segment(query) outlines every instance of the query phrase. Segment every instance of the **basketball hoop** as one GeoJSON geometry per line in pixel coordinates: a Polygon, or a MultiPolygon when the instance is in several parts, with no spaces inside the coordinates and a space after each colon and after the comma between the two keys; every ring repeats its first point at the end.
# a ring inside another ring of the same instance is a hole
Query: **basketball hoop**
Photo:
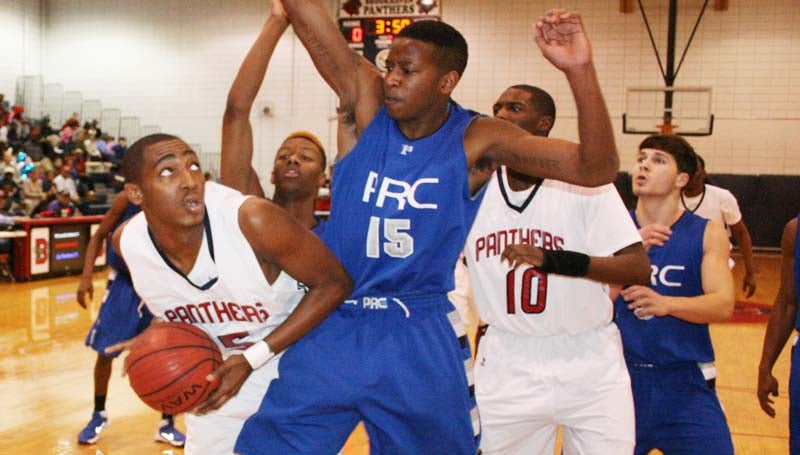
{"type": "Polygon", "coordinates": [[[669,123],[664,123],[666,124],[662,124],[656,125],[660,132],[660,134],[674,134],[675,132],[674,130],[680,128],[678,127],[680,126],[669,123]]]}

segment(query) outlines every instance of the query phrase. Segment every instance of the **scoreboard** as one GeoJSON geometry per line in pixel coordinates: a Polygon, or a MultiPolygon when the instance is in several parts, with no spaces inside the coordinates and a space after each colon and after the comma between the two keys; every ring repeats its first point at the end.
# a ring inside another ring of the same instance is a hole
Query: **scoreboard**
{"type": "Polygon", "coordinates": [[[369,0],[354,2],[350,0],[340,0],[339,19],[339,27],[350,48],[360,53],[368,60],[376,65],[381,71],[385,71],[385,60],[394,37],[407,26],[416,21],[423,20],[440,20],[440,1],[408,0],[369,0]]]}

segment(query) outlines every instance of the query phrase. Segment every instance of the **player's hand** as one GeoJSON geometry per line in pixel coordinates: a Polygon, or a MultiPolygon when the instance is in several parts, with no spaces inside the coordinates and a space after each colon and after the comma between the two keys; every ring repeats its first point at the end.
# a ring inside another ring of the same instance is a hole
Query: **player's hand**
{"type": "Polygon", "coordinates": [[[645,319],[654,316],[664,316],[669,314],[669,310],[668,299],[647,286],[633,285],[622,290],[620,294],[626,302],[629,302],[628,309],[633,310],[638,318],[645,319]]]}
{"type": "Polygon", "coordinates": [[[592,50],[579,14],[561,9],[555,9],[549,11],[536,22],[533,27],[536,41],[544,57],[560,70],[565,71],[591,63],[592,59],[592,50]]]}
{"type": "Polygon", "coordinates": [[[639,233],[642,238],[643,244],[646,251],[650,249],[651,246],[657,246],[661,247],[670,237],[672,233],[671,229],[667,226],[659,224],[652,224],[639,229],[639,233]]]}
{"type": "Polygon", "coordinates": [[[88,294],[90,302],[93,298],[93,286],[91,277],[82,277],[78,288],[76,293],[76,297],[79,304],[82,308],[87,309],[86,296],[88,294]]]}
{"type": "Polygon", "coordinates": [[[747,298],[751,297],[756,291],[756,283],[755,274],[753,270],[747,269],[745,275],[743,283],[742,290],[745,294],[747,298]]]}
{"type": "Polygon", "coordinates": [[[542,265],[544,261],[544,258],[542,249],[534,246],[523,244],[516,244],[506,247],[506,248],[501,255],[501,263],[506,260],[513,269],[523,264],[527,264],[538,267],[542,265]]]}
{"type": "Polygon", "coordinates": [[[769,416],[775,418],[776,412],[773,406],[774,402],[770,397],[770,395],[776,397],[779,395],[778,390],[778,382],[771,372],[761,372],[760,370],[758,381],[757,394],[760,405],[763,411],[769,416]]]}
{"type": "Polygon", "coordinates": [[[242,354],[236,354],[229,357],[212,373],[206,378],[210,383],[218,379],[220,383],[218,387],[211,393],[205,402],[194,411],[199,414],[203,414],[219,408],[238,393],[240,389],[253,370],[242,354]]]}

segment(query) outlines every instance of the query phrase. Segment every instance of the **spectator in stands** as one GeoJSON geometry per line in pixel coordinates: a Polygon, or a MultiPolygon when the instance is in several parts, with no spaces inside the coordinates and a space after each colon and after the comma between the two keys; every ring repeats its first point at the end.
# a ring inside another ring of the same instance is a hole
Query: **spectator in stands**
{"type": "Polygon", "coordinates": [[[40,166],[35,166],[28,176],[28,178],[24,181],[22,190],[24,195],[23,204],[26,214],[31,215],[36,209],[40,205],[46,201],[47,197],[42,184],[42,170],[40,166]]]}
{"type": "Polygon", "coordinates": [[[7,172],[1,180],[0,178],[0,189],[6,196],[2,206],[0,206],[0,211],[6,214],[14,216],[20,215],[20,216],[25,214],[21,204],[22,200],[22,195],[18,185],[12,179],[8,178],[8,174],[7,172]]]}
{"type": "Polygon", "coordinates": [[[47,194],[48,199],[55,196],[56,188],[53,182],[54,179],[57,175],[55,169],[43,169],[44,172],[42,180],[42,187],[43,191],[47,194]]]}
{"type": "Polygon", "coordinates": [[[736,198],[730,191],[708,183],[704,159],[698,155],[698,165],[697,170],[690,182],[686,185],[681,196],[681,201],[685,209],[697,215],[725,225],[728,230],[728,236],[732,236],[744,260],[745,270],[745,275],[742,288],[748,298],[756,292],[756,270],[753,259],[752,241],[748,229],[745,224],[736,198]]]}
{"type": "Polygon", "coordinates": [[[61,128],[63,132],[64,127],[70,126],[73,130],[76,128],[80,127],[79,114],[78,112],[73,112],[71,116],[65,120],[65,121],[61,128]]]}
{"type": "Polygon", "coordinates": [[[0,158],[0,171],[3,174],[10,172],[16,176],[17,172],[16,165],[15,167],[14,157],[12,149],[5,144],[0,144],[0,150],[2,150],[0,158]]]}
{"type": "Polygon", "coordinates": [[[66,189],[61,191],[57,192],[55,199],[48,204],[46,210],[38,214],[39,217],[69,217],[78,215],[82,215],[71,199],[70,194],[66,189]]]}
{"type": "Polygon", "coordinates": [[[80,203],[80,197],[78,193],[76,181],[73,179],[72,172],[72,167],[68,165],[62,166],[59,174],[53,178],[52,182],[56,189],[56,193],[60,193],[64,191],[68,192],[72,201],[76,203],[80,203]]]}
{"type": "Polygon", "coordinates": [[[127,141],[125,137],[120,137],[118,143],[111,148],[113,152],[114,158],[112,161],[117,164],[121,161],[124,154],[127,150],[127,141]]]}
{"type": "Polygon", "coordinates": [[[94,146],[101,155],[102,161],[111,161],[110,157],[114,154],[109,148],[108,144],[112,139],[109,135],[103,134],[95,138],[94,146]]]}
{"type": "Polygon", "coordinates": [[[41,134],[41,130],[39,126],[34,126],[31,130],[31,132],[29,136],[22,145],[22,149],[30,156],[31,160],[35,162],[39,162],[46,157],[44,149],[44,145],[46,142],[41,134]]]}
{"type": "MultiPolygon", "coordinates": [[[[2,209],[2,208],[8,202],[6,193],[2,190],[0,190],[0,228],[4,228],[12,226],[28,219],[28,217],[12,215],[2,209]]],[[[0,254],[9,254],[11,251],[11,239],[4,238],[6,239],[0,239],[0,254]]],[[[8,273],[7,270],[3,270],[2,273],[8,273]]]]}
{"type": "Polygon", "coordinates": [[[7,115],[10,109],[10,103],[4,98],[4,94],[0,93],[0,118],[5,118],[7,115]]]}
{"type": "MultiPolygon", "coordinates": [[[[80,126],[79,121],[75,118],[71,118],[66,121],[59,134],[62,144],[66,145],[72,141],[72,137],[74,133],[80,126]]],[[[77,116],[77,113],[72,114],[77,116]]]]}

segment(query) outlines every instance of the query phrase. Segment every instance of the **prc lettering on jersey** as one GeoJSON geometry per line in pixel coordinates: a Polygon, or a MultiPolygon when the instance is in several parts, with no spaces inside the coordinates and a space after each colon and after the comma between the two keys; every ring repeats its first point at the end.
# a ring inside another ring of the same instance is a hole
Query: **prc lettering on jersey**
{"type": "Polygon", "coordinates": [[[651,285],[656,286],[660,285],[668,287],[682,287],[682,283],[684,279],[684,273],[687,267],[680,265],[665,265],[660,268],[656,264],[651,264],[651,285]]]}
{"type": "Polygon", "coordinates": [[[484,236],[478,237],[474,242],[475,260],[478,263],[482,258],[485,259],[502,254],[508,245],[519,244],[526,244],[549,250],[563,250],[564,238],[549,232],[540,229],[518,228],[511,228],[490,233],[484,236]]]}
{"type": "Polygon", "coordinates": [[[438,209],[438,204],[434,202],[428,202],[417,200],[417,192],[423,185],[435,185],[439,183],[439,178],[421,178],[411,183],[391,178],[386,176],[382,177],[376,172],[372,171],[368,175],[362,198],[362,202],[369,204],[374,203],[375,206],[381,208],[388,204],[388,200],[394,200],[397,205],[397,210],[404,210],[407,205],[416,209],[427,209],[434,210],[438,209]]]}

